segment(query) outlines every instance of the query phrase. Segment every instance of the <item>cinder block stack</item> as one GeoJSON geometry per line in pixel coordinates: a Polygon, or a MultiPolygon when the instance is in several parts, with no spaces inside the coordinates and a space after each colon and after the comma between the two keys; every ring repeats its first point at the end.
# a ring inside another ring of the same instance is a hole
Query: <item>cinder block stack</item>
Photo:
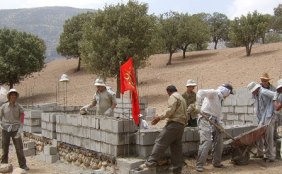
{"type": "MultiPolygon", "coordinates": [[[[130,99],[117,99],[117,105],[115,109],[114,110],[114,117],[125,118],[129,118],[127,117],[131,116],[132,112],[132,107],[130,99]]],[[[147,103],[145,99],[140,99],[139,103],[140,107],[140,113],[145,116],[146,116],[146,113],[147,103]]]]}
{"type": "Polygon", "coordinates": [[[222,111],[223,113],[223,120],[226,126],[227,125],[238,125],[253,124],[257,124],[257,120],[255,115],[254,112],[254,99],[253,99],[251,94],[248,90],[247,88],[240,88],[242,89],[237,89],[235,94],[228,97],[224,100],[222,111]]]}
{"type": "Polygon", "coordinates": [[[33,133],[41,133],[41,117],[42,111],[40,110],[29,110],[25,111],[24,123],[23,130],[24,132],[33,133]]]}
{"type": "Polygon", "coordinates": [[[24,149],[23,149],[25,157],[32,156],[36,155],[36,148],[35,150],[36,146],[36,143],[33,141],[28,141],[23,143],[24,149]]]}
{"type": "Polygon", "coordinates": [[[41,118],[42,135],[43,136],[50,139],[54,139],[58,138],[56,136],[56,113],[42,113],[41,118]]]}
{"type": "Polygon", "coordinates": [[[43,154],[42,152],[39,156],[39,158],[40,160],[50,164],[53,163],[57,162],[59,159],[58,150],[57,152],[57,147],[48,145],[44,146],[43,154]]]}

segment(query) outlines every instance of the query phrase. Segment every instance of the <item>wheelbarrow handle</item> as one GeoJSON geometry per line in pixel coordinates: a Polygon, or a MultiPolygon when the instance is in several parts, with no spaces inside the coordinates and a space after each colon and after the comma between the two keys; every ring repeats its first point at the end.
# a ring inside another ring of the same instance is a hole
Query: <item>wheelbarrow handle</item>
{"type": "Polygon", "coordinates": [[[235,141],[235,138],[232,136],[227,132],[226,131],[221,125],[217,124],[212,121],[205,115],[201,113],[201,116],[208,121],[211,125],[215,126],[215,128],[216,128],[221,132],[227,135],[227,137],[228,137],[233,140],[235,141]]]}

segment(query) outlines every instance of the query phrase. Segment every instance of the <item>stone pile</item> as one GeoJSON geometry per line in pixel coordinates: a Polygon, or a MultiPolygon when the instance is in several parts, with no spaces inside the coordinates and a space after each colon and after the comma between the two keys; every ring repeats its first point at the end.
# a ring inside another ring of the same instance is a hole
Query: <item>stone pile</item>
{"type": "Polygon", "coordinates": [[[72,164],[80,167],[94,169],[92,170],[96,170],[100,169],[102,171],[109,171],[114,174],[115,168],[115,158],[110,158],[100,153],[95,152],[71,145],[63,144],[65,143],[60,143],[59,147],[58,148],[61,162],[72,164]]]}

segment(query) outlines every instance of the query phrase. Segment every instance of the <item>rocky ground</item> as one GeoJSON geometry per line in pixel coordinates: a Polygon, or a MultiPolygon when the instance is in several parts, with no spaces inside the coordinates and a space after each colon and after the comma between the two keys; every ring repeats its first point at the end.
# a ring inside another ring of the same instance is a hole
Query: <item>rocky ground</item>
{"type": "MultiPolygon", "coordinates": [[[[223,163],[226,167],[221,169],[211,167],[213,166],[209,163],[206,167],[205,165],[205,170],[202,174],[227,174],[225,173],[234,174],[265,174],[267,171],[267,174],[277,174],[282,173],[282,161],[278,160],[272,163],[267,163],[260,159],[251,159],[249,165],[241,166],[237,166],[232,164],[228,158],[229,157],[225,157],[223,163]]],[[[27,157],[28,166],[30,167],[30,171],[28,171],[28,174],[93,174],[97,173],[102,174],[108,174],[110,173],[99,171],[100,170],[93,171],[95,170],[89,170],[59,161],[53,164],[49,164],[42,162],[36,157],[27,157]]],[[[196,174],[199,172],[195,171],[195,159],[186,159],[185,162],[186,164],[182,172],[184,174],[196,174]]],[[[13,165],[14,167],[18,167],[17,161],[14,148],[11,146],[10,152],[10,156],[9,160],[13,165]]]]}

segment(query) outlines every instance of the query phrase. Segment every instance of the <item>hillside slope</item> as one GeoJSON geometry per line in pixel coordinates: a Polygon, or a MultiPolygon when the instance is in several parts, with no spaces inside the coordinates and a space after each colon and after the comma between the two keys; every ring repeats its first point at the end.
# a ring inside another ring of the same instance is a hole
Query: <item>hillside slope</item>
{"type": "Polygon", "coordinates": [[[58,57],[56,50],[60,35],[63,30],[63,26],[65,21],[75,15],[89,11],[89,9],[80,9],[68,7],[43,7],[39,8],[14,9],[10,10],[0,10],[0,28],[4,28],[4,27],[32,33],[33,34],[37,35],[44,40],[47,47],[46,55],[47,57],[47,61],[49,61],[57,57],[58,57]]]}
{"type": "MultiPolygon", "coordinates": [[[[172,84],[176,85],[180,93],[185,92],[185,84],[187,80],[191,78],[196,80],[198,79],[199,88],[215,88],[222,83],[229,82],[234,85],[235,88],[244,87],[251,81],[259,81],[260,75],[264,72],[268,72],[273,79],[271,82],[275,85],[281,74],[282,68],[282,43],[259,45],[253,48],[252,56],[246,57],[244,48],[233,48],[217,50],[212,50],[192,52],[187,53],[188,57],[182,60],[181,53],[178,53],[173,56],[173,65],[169,66],[164,66],[169,56],[166,54],[162,54],[151,56],[149,60],[149,66],[143,69],[139,70],[139,91],[140,95],[148,100],[150,107],[156,107],[159,114],[166,105],[167,97],[165,89],[167,85],[172,84]]],[[[68,98],[67,100],[69,105],[83,105],[90,102],[95,90],[93,83],[97,76],[89,74],[83,70],[78,73],[74,71],[78,60],[70,59],[72,60],[58,60],[48,63],[44,71],[36,74],[32,78],[26,79],[17,87],[20,91],[23,98],[22,102],[31,104],[33,103],[56,102],[56,88],[58,79],[63,73],[67,73],[70,77],[70,81],[68,85],[68,98]]],[[[63,87],[61,83],[58,100],[61,103],[63,103],[63,87]]],[[[107,83],[116,89],[115,79],[108,79],[107,83]]]]}

